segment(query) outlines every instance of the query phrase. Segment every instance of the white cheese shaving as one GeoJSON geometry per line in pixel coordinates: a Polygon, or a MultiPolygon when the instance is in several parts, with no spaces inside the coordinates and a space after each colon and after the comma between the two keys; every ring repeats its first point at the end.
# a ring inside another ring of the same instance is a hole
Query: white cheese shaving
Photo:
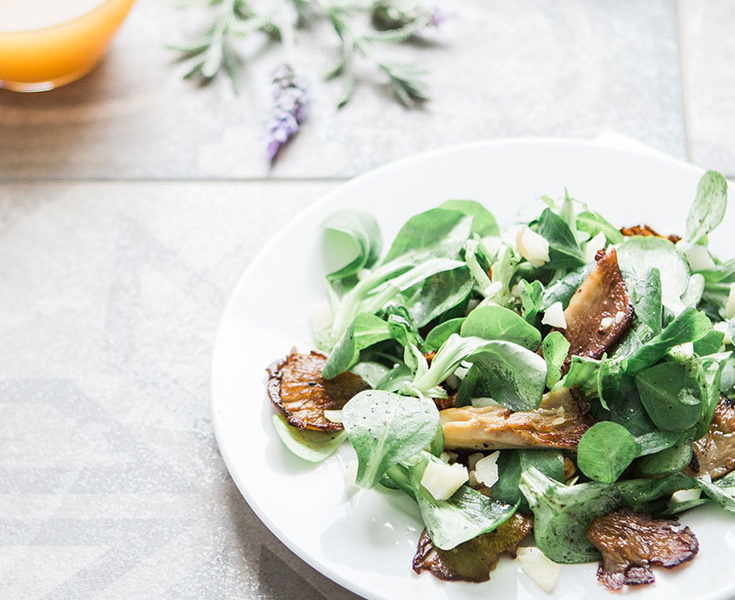
{"type": "Polygon", "coordinates": [[[478,482],[488,487],[492,487],[498,480],[498,470],[497,461],[499,457],[499,452],[497,451],[489,455],[482,458],[476,462],[475,466],[474,475],[478,482]]]}
{"type": "Polygon", "coordinates": [[[603,232],[599,232],[586,243],[584,252],[585,256],[585,261],[589,263],[593,262],[598,251],[604,249],[606,242],[606,238],[603,232]]]}
{"type": "Polygon", "coordinates": [[[467,457],[468,461],[468,466],[470,471],[474,470],[478,461],[484,458],[484,454],[480,452],[475,453],[471,454],[467,457]]]}
{"type": "Polygon", "coordinates": [[[545,592],[550,593],[554,590],[557,584],[561,568],[560,565],[552,561],[544,555],[542,551],[536,547],[522,547],[517,549],[517,559],[523,572],[527,575],[545,592]]]}
{"type": "Polygon", "coordinates": [[[626,316],[626,313],[623,311],[618,311],[615,316],[615,323],[618,324],[622,323],[626,316]]]}
{"type": "Polygon", "coordinates": [[[701,495],[701,489],[696,488],[694,489],[689,489],[679,490],[673,493],[670,500],[669,504],[676,504],[683,503],[699,499],[701,495]]]}
{"type": "Polygon", "coordinates": [[[566,329],[567,325],[563,309],[561,302],[554,302],[545,312],[542,320],[542,324],[562,329],[566,329]]]}
{"type": "Polygon", "coordinates": [[[544,237],[533,231],[528,226],[523,226],[516,235],[516,245],[520,255],[535,267],[539,267],[549,261],[549,246],[548,242],[544,237]]]}
{"type": "Polygon", "coordinates": [[[437,500],[448,500],[469,478],[468,472],[465,466],[457,463],[452,465],[432,461],[428,463],[421,480],[421,485],[437,500]]]}
{"type": "Polygon", "coordinates": [[[331,422],[336,423],[343,423],[342,410],[324,410],[324,414],[325,418],[331,422]]]}
{"type": "Polygon", "coordinates": [[[600,330],[604,330],[603,331],[608,329],[612,326],[614,321],[612,317],[604,317],[601,319],[600,326],[600,330]]]}

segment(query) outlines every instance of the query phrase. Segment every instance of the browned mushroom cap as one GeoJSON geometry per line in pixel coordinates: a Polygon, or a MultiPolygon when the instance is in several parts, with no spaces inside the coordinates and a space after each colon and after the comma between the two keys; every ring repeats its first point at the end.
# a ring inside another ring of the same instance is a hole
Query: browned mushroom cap
{"type": "Polygon", "coordinates": [[[441,410],[440,415],[445,441],[445,447],[451,449],[472,449],[551,448],[576,449],[579,441],[589,426],[589,419],[568,389],[562,388],[544,394],[541,404],[536,410],[517,412],[513,412],[502,406],[494,405],[483,407],[464,406],[441,410]]]}
{"type": "Polygon", "coordinates": [[[652,583],[655,579],[650,565],[656,565],[671,568],[691,560],[698,553],[698,541],[689,528],[682,525],[675,520],[654,518],[623,509],[596,519],[588,529],[587,538],[602,554],[597,573],[598,580],[609,589],[618,590],[625,585],[638,585],[652,583]]]}
{"type": "Polygon", "coordinates": [[[648,225],[637,225],[630,227],[624,227],[620,229],[621,234],[628,237],[637,236],[666,238],[673,243],[676,243],[681,240],[680,236],[673,234],[666,236],[660,234],[648,225]]]}
{"type": "Polygon", "coordinates": [[[343,430],[343,425],[328,420],[324,415],[324,410],[339,410],[356,394],[371,387],[360,377],[347,371],[330,380],[323,379],[321,374],[328,357],[314,350],[308,354],[301,354],[293,350],[285,359],[274,363],[266,369],[269,376],[267,389],[269,397],[275,406],[279,408],[290,424],[300,429],[307,429],[327,431],[343,430]]]}
{"type": "Polygon", "coordinates": [[[618,264],[615,250],[611,250],[607,255],[599,252],[596,267],[587,277],[572,297],[564,312],[567,328],[560,330],[570,344],[569,357],[565,366],[566,372],[571,356],[577,355],[599,359],[607,351],[614,346],[631,325],[633,310],[618,264]]]}
{"type": "Polygon", "coordinates": [[[504,551],[514,556],[518,545],[523,538],[531,532],[533,525],[531,517],[516,513],[512,517],[493,531],[479,536],[461,544],[454,549],[446,551],[435,548],[426,530],[421,535],[413,562],[413,570],[418,573],[427,570],[438,578],[445,580],[458,580],[480,582],[489,580],[491,571],[495,566],[504,551]]]}
{"type": "Polygon", "coordinates": [[[735,402],[721,395],[720,400],[714,412],[713,418],[708,431],[706,435],[693,443],[693,455],[691,463],[685,471],[688,475],[699,476],[708,473],[713,480],[725,475],[735,468],[735,402]]]}

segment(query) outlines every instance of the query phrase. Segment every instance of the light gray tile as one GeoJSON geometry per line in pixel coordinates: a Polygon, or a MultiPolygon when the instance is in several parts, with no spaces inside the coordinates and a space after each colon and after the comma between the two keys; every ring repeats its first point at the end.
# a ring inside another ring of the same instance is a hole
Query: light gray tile
{"type": "Polygon", "coordinates": [[[228,294],[257,251],[293,214],[336,185],[327,183],[181,183],[0,184],[0,278],[4,281],[0,302],[0,399],[2,452],[0,456],[0,598],[11,600],[59,599],[138,600],[169,598],[280,600],[300,588],[316,599],[349,600],[356,598],[299,560],[272,535],[247,506],[227,474],[212,433],[209,404],[209,371],[215,331],[228,294]]]}
{"type": "MultiPolygon", "coordinates": [[[[674,0],[569,0],[563,3],[552,0],[468,0],[456,5],[456,17],[430,35],[431,42],[406,48],[398,55],[428,65],[434,100],[421,109],[405,110],[387,98],[388,91],[379,76],[366,69],[368,83],[357,88],[353,102],[339,112],[334,108],[340,85],[323,83],[322,75],[331,65],[335,55],[332,37],[322,28],[304,33],[295,64],[309,79],[312,98],[310,122],[271,174],[284,177],[348,177],[392,160],[444,145],[505,136],[592,136],[603,130],[618,130],[676,156],[685,156],[674,0]]],[[[173,39],[189,19],[157,0],[140,0],[108,58],[99,69],[78,84],[32,97],[0,92],[0,178],[262,177],[268,175],[261,142],[270,101],[269,72],[283,58],[277,49],[257,50],[262,59],[248,63],[241,81],[242,94],[235,97],[224,79],[203,90],[179,79],[183,66],[171,66],[171,55],[162,45],[173,39]]]]}
{"type": "Polygon", "coordinates": [[[679,0],[678,8],[679,18],[683,87],[690,159],[700,166],[719,170],[730,176],[735,175],[735,3],[729,0],[679,0]]]}

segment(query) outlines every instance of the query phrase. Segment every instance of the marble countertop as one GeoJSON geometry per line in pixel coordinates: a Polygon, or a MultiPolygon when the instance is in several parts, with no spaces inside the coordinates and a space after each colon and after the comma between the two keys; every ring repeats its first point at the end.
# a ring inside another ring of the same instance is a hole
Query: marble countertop
{"type": "Polygon", "coordinates": [[[303,72],[313,75],[310,123],[270,171],[263,156],[262,137],[270,90],[261,84],[279,57],[266,53],[244,71],[238,96],[224,79],[200,90],[180,79],[181,69],[162,46],[187,26],[186,17],[162,1],[139,0],[103,65],[82,81],[50,93],[29,96],[0,91],[0,365],[0,597],[6,600],[237,599],[342,599],[356,598],[296,558],[259,522],[232,484],[214,441],[209,410],[210,362],[216,327],[229,293],[259,248],[297,211],[356,174],[410,154],[455,143],[512,136],[594,137],[606,129],[627,135],[666,153],[735,177],[735,4],[727,0],[615,0],[523,1],[465,0],[428,45],[406,50],[431,68],[432,102],[419,110],[406,110],[389,100],[381,80],[370,80],[356,90],[354,101],[339,112],[334,106],[340,90],[317,79],[330,63],[334,50],[317,31],[310,50],[297,57],[303,72]]]}

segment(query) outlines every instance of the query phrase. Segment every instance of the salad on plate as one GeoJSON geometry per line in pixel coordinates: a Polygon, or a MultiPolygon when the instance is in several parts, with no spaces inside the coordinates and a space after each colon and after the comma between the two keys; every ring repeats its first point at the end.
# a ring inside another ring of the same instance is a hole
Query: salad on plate
{"type": "Polygon", "coordinates": [[[347,467],[350,482],[378,493],[403,493],[416,502],[425,528],[418,540],[412,568],[445,580],[486,581],[503,552],[517,557],[523,570],[546,592],[554,589],[562,564],[598,562],[597,579],[610,590],[655,582],[653,567],[673,568],[692,560],[700,548],[694,531],[680,523],[676,515],[708,502],[735,513],[735,259],[723,260],[708,251],[708,235],[722,222],[727,206],[727,180],[713,170],[703,174],[681,235],[662,235],[646,224],[617,228],[598,211],[566,193],[559,200],[546,196],[520,214],[519,222],[502,231],[488,208],[472,200],[451,200],[408,219],[384,254],[380,227],[369,212],[343,209],[323,221],[322,232],[328,299],[310,308],[315,349],[304,353],[294,350],[268,367],[267,394],[274,405],[273,426],[287,448],[302,459],[319,463],[348,440],[358,459],[347,467]]]}

